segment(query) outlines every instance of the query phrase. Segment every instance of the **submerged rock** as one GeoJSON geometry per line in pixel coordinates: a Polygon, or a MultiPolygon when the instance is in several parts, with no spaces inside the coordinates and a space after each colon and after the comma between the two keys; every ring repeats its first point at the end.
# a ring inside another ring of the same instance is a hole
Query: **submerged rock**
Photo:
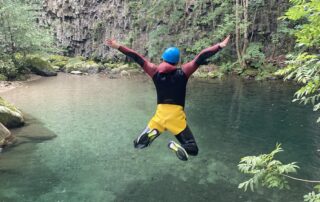
{"type": "Polygon", "coordinates": [[[38,75],[43,76],[56,76],[57,74],[55,70],[50,63],[40,58],[41,57],[33,56],[35,57],[31,57],[27,58],[26,63],[27,67],[33,72],[38,75]]]}
{"type": "Polygon", "coordinates": [[[4,125],[9,128],[19,127],[23,125],[24,125],[24,119],[22,113],[17,108],[0,97],[0,122],[4,125]]]}

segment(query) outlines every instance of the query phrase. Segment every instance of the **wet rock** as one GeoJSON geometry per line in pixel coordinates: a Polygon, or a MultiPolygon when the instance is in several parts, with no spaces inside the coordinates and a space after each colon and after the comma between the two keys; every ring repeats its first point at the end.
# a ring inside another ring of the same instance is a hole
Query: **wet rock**
{"type": "Polygon", "coordinates": [[[121,69],[119,68],[115,68],[111,70],[112,75],[113,74],[117,74],[121,72],[121,69]]]}
{"type": "Polygon", "coordinates": [[[121,78],[122,77],[126,77],[130,76],[130,73],[128,71],[124,70],[123,69],[120,73],[121,78]]]}
{"type": "Polygon", "coordinates": [[[69,73],[76,75],[81,75],[84,74],[80,71],[72,71],[69,73]]]}
{"type": "Polygon", "coordinates": [[[0,96],[0,122],[4,125],[9,128],[19,127],[23,125],[24,125],[24,119],[21,111],[20,111],[14,106],[6,101],[2,98],[0,96]]]}

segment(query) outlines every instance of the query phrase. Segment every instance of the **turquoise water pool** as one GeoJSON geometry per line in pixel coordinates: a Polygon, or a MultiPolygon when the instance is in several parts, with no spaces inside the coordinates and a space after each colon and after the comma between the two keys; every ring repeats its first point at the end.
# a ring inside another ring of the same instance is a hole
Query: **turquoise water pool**
{"type": "MultiPolygon", "coordinates": [[[[25,86],[1,95],[18,106],[26,113],[49,131],[57,135],[53,140],[23,144],[0,154],[0,201],[166,201],[268,202],[303,201],[302,196],[312,188],[308,184],[291,182],[292,189],[288,191],[267,190],[263,189],[253,193],[238,190],[237,185],[246,178],[236,170],[240,157],[270,152],[277,142],[281,142],[285,151],[278,157],[285,162],[297,161],[301,168],[297,176],[313,179],[320,179],[320,155],[317,151],[320,147],[320,127],[315,124],[317,115],[312,110],[310,106],[302,106],[291,102],[291,98],[297,87],[287,83],[277,82],[264,82],[244,81],[232,78],[223,80],[203,81],[191,80],[188,87],[186,110],[189,125],[195,136],[200,149],[199,156],[192,158],[187,162],[179,161],[173,153],[168,150],[167,142],[175,137],[167,133],[162,134],[150,147],[143,150],[134,150],[132,141],[144,128],[154,112],[156,100],[154,86],[147,77],[112,79],[102,76],[74,76],[62,74],[57,77],[47,78],[32,82],[25,86]]],[[[20,137],[31,130],[23,129],[13,132],[20,137]]]]}

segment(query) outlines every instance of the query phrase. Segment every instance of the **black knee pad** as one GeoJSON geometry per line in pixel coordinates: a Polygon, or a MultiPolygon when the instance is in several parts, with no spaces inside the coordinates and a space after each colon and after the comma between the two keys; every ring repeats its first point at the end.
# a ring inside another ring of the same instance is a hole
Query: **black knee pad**
{"type": "Polygon", "coordinates": [[[189,155],[197,156],[199,150],[193,135],[191,131],[188,126],[182,131],[182,132],[177,135],[176,136],[177,140],[179,141],[181,145],[186,151],[189,155]]]}

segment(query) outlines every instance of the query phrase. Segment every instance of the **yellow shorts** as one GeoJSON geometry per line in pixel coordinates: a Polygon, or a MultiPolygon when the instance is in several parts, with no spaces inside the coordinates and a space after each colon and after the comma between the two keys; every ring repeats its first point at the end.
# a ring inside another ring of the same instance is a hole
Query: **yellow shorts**
{"type": "Polygon", "coordinates": [[[151,129],[156,129],[161,133],[165,131],[166,130],[168,130],[175,135],[177,135],[185,129],[187,125],[185,112],[184,111],[182,106],[171,104],[157,104],[157,109],[155,114],[149,122],[147,126],[151,129]]]}

